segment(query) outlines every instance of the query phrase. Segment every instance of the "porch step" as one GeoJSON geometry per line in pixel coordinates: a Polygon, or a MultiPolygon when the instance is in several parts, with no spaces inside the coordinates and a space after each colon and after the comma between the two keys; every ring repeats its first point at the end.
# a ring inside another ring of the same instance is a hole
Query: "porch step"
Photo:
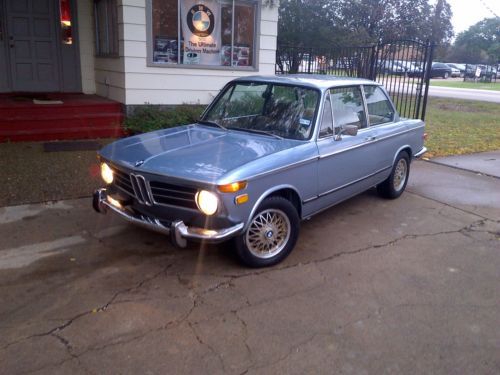
{"type": "Polygon", "coordinates": [[[32,100],[18,100],[13,96],[0,95],[0,142],[11,141],[36,141],[65,140],[118,137],[123,136],[124,132],[122,126],[124,118],[121,104],[95,95],[71,94],[60,94],[56,99],[64,102],[60,104],[34,104],[32,100]]]}

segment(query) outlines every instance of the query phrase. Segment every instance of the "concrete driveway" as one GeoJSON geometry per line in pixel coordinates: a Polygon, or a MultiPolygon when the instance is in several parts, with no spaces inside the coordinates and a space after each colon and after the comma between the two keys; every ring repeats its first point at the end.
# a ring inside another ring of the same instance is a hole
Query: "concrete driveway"
{"type": "Polygon", "coordinates": [[[92,212],[88,198],[51,204],[0,208],[0,372],[7,374],[201,374],[271,374],[336,373],[489,374],[500,373],[500,179],[425,162],[414,162],[408,190],[398,201],[380,200],[373,190],[304,222],[297,248],[285,262],[275,268],[256,270],[241,268],[235,261],[229,248],[193,246],[183,250],[173,249],[163,237],[92,212]]]}

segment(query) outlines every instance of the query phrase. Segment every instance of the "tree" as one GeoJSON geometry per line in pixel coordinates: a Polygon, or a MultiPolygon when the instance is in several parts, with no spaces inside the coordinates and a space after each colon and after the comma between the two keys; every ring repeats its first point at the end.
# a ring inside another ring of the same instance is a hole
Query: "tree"
{"type": "Polygon", "coordinates": [[[450,5],[448,4],[446,0],[438,0],[432,10],[432,15],[430,19],[430,24],[428,29],[430,33],[427,38],[437,43],[436,58],[440,60],[445,56],[449,47],[451,38],[453,37],[453,28],[451,22],[452,13],[450,5]]]}
{"type": "Polygon", "coordinates": [[[449,61],[457,61],[467,63],[498,63],[500,60],[500,18],[496,17],[492,18],[487,18],[479,22],[472,26],[467,30],[458,34],[454,44],[448,55],[449,61]]]}
{"type": "Polygon", "coordinates": [[[422,40],[431,39],[439,43],[445,43],[449,41],[453,34],[451,23],[451,9],[446,0],[438,0],[434,6],[430,5],[429,0],[337,0],[281,0],[279,12],[278,42],[299,46],[336,45],[342,46],[368,44],[396,39],[415,39],[422,40]]]}

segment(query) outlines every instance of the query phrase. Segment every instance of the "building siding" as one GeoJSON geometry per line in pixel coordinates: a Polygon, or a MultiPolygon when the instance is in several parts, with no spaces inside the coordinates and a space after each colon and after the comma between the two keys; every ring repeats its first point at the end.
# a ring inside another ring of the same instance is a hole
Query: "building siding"
{"type": "Polygon", "coordinates": [[[94,45],[93,2],[92,0],[77,0],[78,24],[79,37],[80,59],[82,87],[82,92],[86,94],[94,94],[96,91],[95,75],[94,56],[94,45]]]}
{"type": "MultiPolygon", "coordinates": [[[[123,102],[128,105],[138,105],[147,103],[156,104],[207,104],[227,82],[236,77],[257,74],[274,74],[276,46],[278,12],[277,7],[261,7],[260,35],[258,35],[260,47],[258,54],[257,70],[247,71],[208,69],[194,69],[175,67],[157,67],[147,66],[147,51],[146,0],[122,0],[119,12],[119,18],[121,30],[120,37],[120,46],[123,53],[119,61],[123,62],[124,82],[113,80],[113,86],[116,90],[123,89],[125,98],[123,102]]],[[[103,89],[103,74],[96,73],[96,77],[98,92],[103,89]]],[[[121,71],[111,69],[108,62],[106,70],[121,71]]],[[[103,66],[96,63],[96,70],[103,66]]]]}

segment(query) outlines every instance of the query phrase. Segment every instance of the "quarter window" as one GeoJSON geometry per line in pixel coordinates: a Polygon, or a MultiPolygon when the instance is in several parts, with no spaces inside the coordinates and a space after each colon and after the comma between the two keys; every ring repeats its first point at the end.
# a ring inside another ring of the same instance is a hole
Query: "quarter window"
{"type": "Polygon", "coordinates": [[[324,104],[319,135],[320,139],[321,138],[327,137],[333,135],[333,125],[332,108],[331,104],[330,95],[327,93],[324,104]]]}
{"type": "Polygon", "coordinates": [[[163,66],[182,65],[240,67],[250,67],[254,65],[255,55],[255,39],[257,8],[257,1],[253,0],[150,0],[151,22],[151,32],[152,40],[150,41],[151,55],[150,63],[163,66]]]}
{"type": "Polygon", "coordinates": [[[359,87],[355,86],[356,87],[343,87],[330,89],[330,93],[334,119],[335,127],[340,128],[346,125],[355,125],[359,128],[366,128],[366,119],[361,91],[359,87]]]}
{"type": "Polygon", "coordinates": [[[394,121],[394,110],[390,102],[385,94],[381,88],[377,86],[364,86],[364,91],[368,109],[368,113],[370,126],[372,126],[390,122],[394,121]]]}

